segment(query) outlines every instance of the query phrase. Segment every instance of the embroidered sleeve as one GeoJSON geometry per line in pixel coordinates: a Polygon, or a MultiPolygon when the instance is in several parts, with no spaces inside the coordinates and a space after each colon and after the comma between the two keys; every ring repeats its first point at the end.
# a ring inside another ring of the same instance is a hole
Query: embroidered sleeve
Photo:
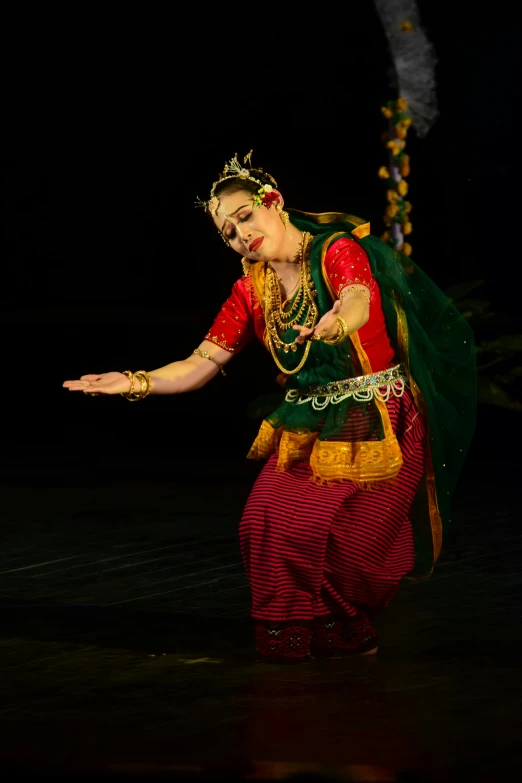
{"type": "Polygon", "coordinates": [[[325,260],[325,271],[331,285],[338,297],[343,288],[349,285],[360,284],[366,286],[371,292],[373,278],[367,254],[364,250],[355,240],[346,237],[342,237],[331,244],[326,253],[325,260]]]}
{"type": "Polygon", "coordinates": [[[209,341],[232,353],[237,353],[254,337],[253,310],[251,295],[245,285],[244,279],[240,279],[234,285],[230,296],[223,305],[212,326],[204,339],[209,341]]]}

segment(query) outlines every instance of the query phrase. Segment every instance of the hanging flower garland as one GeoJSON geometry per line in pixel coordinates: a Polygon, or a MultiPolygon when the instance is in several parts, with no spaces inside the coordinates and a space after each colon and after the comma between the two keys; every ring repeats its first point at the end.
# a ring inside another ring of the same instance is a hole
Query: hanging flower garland
{"type": "Polygon", "coordinates": [[[405,152],[407,132],[412,123],[406,100],[400,97],[396,100],[391,100],[381,107],[382,114],[388,121],[388,130],[381,136],[388,151],[389,161],[387,166],[381,166],[377,175],[386,182],[388,188],[386,194],[388,203],[384,216],[384,223],[387,229],[380,237],[383,241],[407,255],[411,255],[412,247],[404,238],[412,232],[412,225],[409,217],[412,207],[411,203],[405,198],[408,192],[408,184],[406,180],[410,172],[410,162],[409,157],[405,152]]]}

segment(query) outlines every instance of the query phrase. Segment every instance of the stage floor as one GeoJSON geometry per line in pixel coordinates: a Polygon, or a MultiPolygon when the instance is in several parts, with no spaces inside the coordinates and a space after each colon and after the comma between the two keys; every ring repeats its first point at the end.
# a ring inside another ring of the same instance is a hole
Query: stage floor
{"type": "Polygon", "coordinates": [[[84,479],[35,479],[34,473],[2,485],[2,551],[0,564],[1,766],[11,775],[65,772],[113,776],[170,775],[172,779],[239,780],[487,781],[513,778],[521,763],[521,676],[522,536],[517,486],[513,484],[509,467],[477,461],[467,465],[455,501],[454,532],[430,581],[406,584],[377,624],[381,643],[379,656],[311,663],[294,668],[256,663],[249,618],[249,591],[239,555],[237,524],[255,471],[225,462],[202,486],[196,483],[197,465],[187,463],[173,480],[84,479]]]}

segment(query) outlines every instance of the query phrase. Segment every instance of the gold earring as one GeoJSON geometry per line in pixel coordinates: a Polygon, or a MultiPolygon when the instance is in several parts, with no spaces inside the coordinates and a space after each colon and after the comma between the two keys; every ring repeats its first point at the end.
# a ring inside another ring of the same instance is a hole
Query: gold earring
{"type": "Polygon", "coordinates": [[[289,214],[285,211],[283,211],[281,206],[279,203],[276,208],[279,214],[280,219],[283,223],[285,230],[288,228],[289,222],[289,214]]]}

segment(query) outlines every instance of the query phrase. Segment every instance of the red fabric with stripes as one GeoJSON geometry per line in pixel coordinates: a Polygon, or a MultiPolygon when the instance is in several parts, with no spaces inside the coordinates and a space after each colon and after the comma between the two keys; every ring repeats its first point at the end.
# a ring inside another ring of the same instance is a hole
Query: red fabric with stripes
{"type": "Polygon", "coordinates": [[[414,567],[414,546],[412,529],[408,514],[424,470],[425,455],[423,422],[418,414],[410,391],[406,388],[402,398],[391,397],[387,404],[392,425],[401,446],[404,463],[399,475],[393,484],[362,490],[349,481],[322,487],[311,481],[311,468],[302,461],[283,473],[275,472],[277,457],[272,456],[259,475],[247,501],[240,525],[241,552],[252,592],[252,617],[257,620],[276,622],[295,620],[308,621],[324,616],[375,617],[375,613],[387,606],[396,593],[400,580],[414,567]]]}

